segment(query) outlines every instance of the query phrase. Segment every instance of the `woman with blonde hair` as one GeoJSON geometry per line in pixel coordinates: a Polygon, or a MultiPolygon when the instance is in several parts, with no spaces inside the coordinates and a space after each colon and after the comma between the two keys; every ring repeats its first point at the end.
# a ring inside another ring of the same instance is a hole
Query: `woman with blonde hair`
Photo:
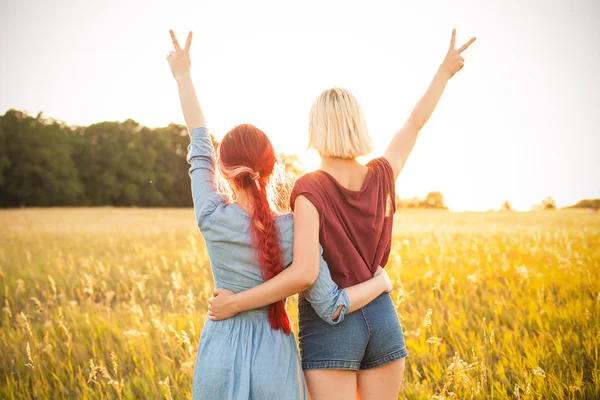
{"type": "MultiPolygon", "coordinates": [[[[317,150],[322,158],[320,168],[299,178],[293,188],[290,203],[295,213],[301,215],[302,223],[295,226],[295,235],[313,238],[306,246],[310,254],[302,253],[306,257],[317,257],[320,243],[323,247],[323,256],[329,267],[333,281],[342,289],[370,280],[379,266],[387,263],[391,248],[393,217],[395,210],[395,182],[413,148],[419,132],[433,112],[450,78],[464,66],[464,60],[461,55],[476,39],[471,39],[459,49],[455,47],[455,30],[453,30],[449,48],[429,87],[401,129],[396,133],[383,156],[362,165],[355,158],[371,153],[373,146],[362,111],[355,97],[348,90],[337,88],[326,90],[315,101],[310,112],[309,146],[317,150]]],[[[407,352],[402,331],[394,305],[388,293],[384,293],[357,312],[346,315],[345,320],[333,326],[320,319],[314,308],[301,296],[299,300],[299,335],[302,363],[309,391],[314,400],[350,399],[355,398],[379,400],[396,399],[401,388],[407,352]]],[[[233,295],[217,289],[208,314],[214,319],[226,318],[239,311],[264,306],[290,294],[281,289],[289,278],[285,271],[276,277],[247,291],[233,295]]]]}

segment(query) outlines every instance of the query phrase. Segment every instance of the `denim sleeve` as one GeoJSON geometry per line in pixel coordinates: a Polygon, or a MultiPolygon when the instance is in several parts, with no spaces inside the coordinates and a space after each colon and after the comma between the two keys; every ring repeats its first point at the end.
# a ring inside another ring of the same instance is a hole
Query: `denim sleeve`
{"type": "Polygon", "coordinates": [[[350,308],[350,300],[343,289],[339,289],[337,284],[333,281],[326,261],[321,256],[318,278],[311,287],[304,291],[303,296],[311,305],[320,318],[331,325],[335,325],[343,321],[345,314],[350,308]],[[339,315],[334,321],[333,315],[340,306],[343,306],[339,315]]]}
{"type": "Polygon", "coordinates": [[[198,225],[201,225],[202,209],[208,199],[217,193],[215,174],[215,153],[213,145],[208,129],[203,127],[193,129],[189,132],[191,141],[188,147],[187,161],[191,166],[189,172],[191,180],[191,189],[193,200],[195,214],[198,225]]]}

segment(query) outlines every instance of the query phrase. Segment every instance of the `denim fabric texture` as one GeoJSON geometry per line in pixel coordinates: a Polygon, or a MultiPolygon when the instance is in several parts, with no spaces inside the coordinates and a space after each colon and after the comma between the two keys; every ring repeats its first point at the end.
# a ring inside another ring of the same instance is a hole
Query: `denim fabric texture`
{"type": "Polygon", "coordinates": [[[401,359],[408,356],[405,344],[404,335],[392,299],[388,293],[384,293],[361,309],[347,315],[344,321],[334,326],[329,325],[323,321],[305,299],[299,297],[299,338],[303,369],[332,369],[355,370],[376,368],[401,359]]]}

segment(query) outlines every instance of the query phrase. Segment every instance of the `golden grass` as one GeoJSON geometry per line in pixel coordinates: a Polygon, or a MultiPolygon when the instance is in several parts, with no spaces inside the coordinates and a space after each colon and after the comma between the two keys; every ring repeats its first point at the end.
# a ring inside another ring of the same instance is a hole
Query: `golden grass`
{"type": "MultiPolygon", "coordinates": [[[[37,209],[0,211],[0,309],[0,398],[189,398],[191,391],[191,375],[212,282],[207,255],[190,210],[96,208],[92,209],[37,209]]],[[[582,212],[496,213],[455,214],[447,212],[400,211],[396,217],[395,238],[389,266],[390,275],[397,283],[393,296],[404,327],[409,354],[403,398],[417,399],[468,398],[600,398],[600,216],[582,212]]],[[[295,301],[289,302],[291,316],[296,319],[295,301]]]]}

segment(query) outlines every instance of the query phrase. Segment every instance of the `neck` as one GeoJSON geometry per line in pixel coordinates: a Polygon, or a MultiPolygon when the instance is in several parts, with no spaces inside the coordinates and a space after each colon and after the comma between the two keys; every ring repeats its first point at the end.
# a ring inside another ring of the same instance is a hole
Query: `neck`
{"type": "Polygon", "coordinates": [[[253,200],[249,190],[247,189],[242,189],[236,192],[236,194],[237,200],[236,198],[236,203],[249,214],[251,214],[253,209],[253,200]]]}
{"type": "Polygon", "coordinates": [[[334,169],[346,167],[350,165],[354,165],[359,164],[356,160],[352,158],[348,159],[336,158],[334,157],[322,156],[320,166],[321,169],[334,169]]]}

